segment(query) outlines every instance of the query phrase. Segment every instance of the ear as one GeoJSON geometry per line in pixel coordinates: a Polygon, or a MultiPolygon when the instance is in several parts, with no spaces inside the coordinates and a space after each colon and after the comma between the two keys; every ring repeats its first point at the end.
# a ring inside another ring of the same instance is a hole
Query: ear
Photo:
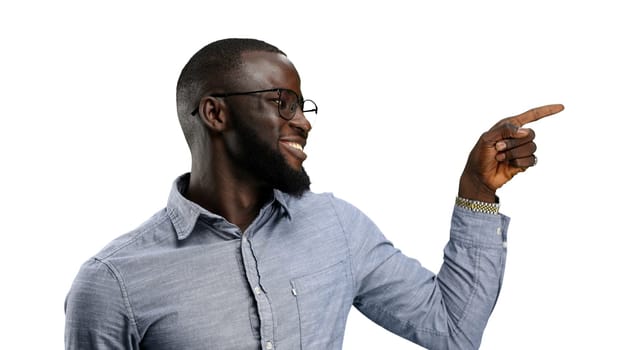
{"type": "Polygon", "coordinates": [[[202,123],[207,126],[208,129],[217,132],[221,132],[226,129],[227,123],[227,115],[228,115],[226,106],[221,99],[209,96],[206,96],[201,99],[199,106],[199,115],[202,123]]]}

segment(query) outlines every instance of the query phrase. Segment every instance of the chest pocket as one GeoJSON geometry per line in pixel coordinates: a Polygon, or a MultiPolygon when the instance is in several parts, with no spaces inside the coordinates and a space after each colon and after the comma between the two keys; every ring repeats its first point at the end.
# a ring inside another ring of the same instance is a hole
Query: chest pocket
{"type": "Polygon", "coordinates": [[[320,349],[324,350],[341,348],[347,315],[352,303],[350,289],[350,281],[345,262],[342,261],[325,269],[291,280],[292,292],[296,297],[299,319],[301,342],[301,349],[320,349]]]}

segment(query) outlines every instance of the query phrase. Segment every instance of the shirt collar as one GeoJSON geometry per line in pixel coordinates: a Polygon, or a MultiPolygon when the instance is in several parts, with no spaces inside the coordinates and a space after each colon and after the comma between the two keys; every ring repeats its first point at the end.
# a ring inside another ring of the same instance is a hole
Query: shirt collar
{"type": "Polygon", "coordinates": [[[288,204],[288,200],[290,196],[280,191],[275,189],[274,192],[274,201],[280,205],[280,206],[283,210],[284,215],[285,215],[291,222],[292,218],[288,204]]]}
{"type": "MultiPolygon", "coordinates": [[[[190,173],[187,173],[177,178],[174,182],[169,195],[167,206],[167,213],[175,229],[178,239],[182,240],[188,237],[193,231],[199,217],[203,216],[207,221],[215,223],[217,222],[223,224],[227,222],[222,216],[211,212],[184,197],[190,178],[190,173]]],[[[290,220],[292,219],[288,204],[289,195],[274,189],[274,198],[266,205],[275,204],[282,208],[282,213],[290,220]]]]}

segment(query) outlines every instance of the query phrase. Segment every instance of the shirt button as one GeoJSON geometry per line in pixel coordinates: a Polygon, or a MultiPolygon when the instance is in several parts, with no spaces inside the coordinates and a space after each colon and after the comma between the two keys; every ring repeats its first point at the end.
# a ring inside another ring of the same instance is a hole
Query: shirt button
{"type": "Polygon", "coordinates": [[[498,235],[501,235],[502,231],[501,232],[501,227],[498,227],[496,231],[497,236],[498,235]]]}
{"type": "Polygon", "coordinates": [[[273,345],[271,341],[267,341],[266,345],[266,349],[269,350],[273,349],[273,345]]]}
{"type": "Polygon", "coordinates": [[[259,295],[260,293],[261,295],[261,290],[259,286],[256,286],[254,289],[255,293],[259,295]]]}
{"type": "Polygon", "coordinates": [[[502,243],[504,248],[507,248],[508,244],[507,245],[507,241],[505,241],[502,243]]]}

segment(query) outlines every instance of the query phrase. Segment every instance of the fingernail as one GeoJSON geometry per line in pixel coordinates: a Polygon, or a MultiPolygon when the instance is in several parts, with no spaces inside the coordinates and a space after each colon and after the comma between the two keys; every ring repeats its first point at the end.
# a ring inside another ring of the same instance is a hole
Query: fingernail
{"type": "Polygon", "coordinates": [[[502,151],[506,149],[507,148],[507,144],[506,143],[501,141],[496,143],[495,147],[497,151],[502,151]]]}
{"type": "Polygon", "coordinates": [[[516,133],[518,137],[519,136],[527,136],[529,132],[529,130],[525,128],[521,128],[519,129],[518,129],[516,133]]]}

